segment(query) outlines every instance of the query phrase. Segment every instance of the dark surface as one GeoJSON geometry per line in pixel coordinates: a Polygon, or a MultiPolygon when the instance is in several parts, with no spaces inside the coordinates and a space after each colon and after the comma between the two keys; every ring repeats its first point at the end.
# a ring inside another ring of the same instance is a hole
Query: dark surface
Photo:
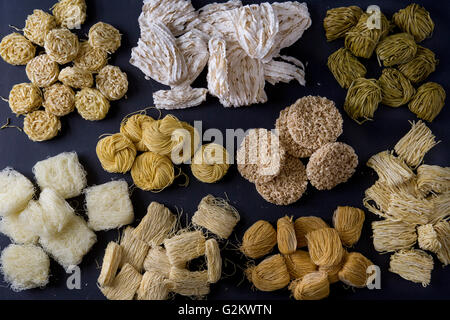
{"type": "MultiPolygon", "coordinates": [[[[361,160],[356,173],[349,182],[329,191],[319,192],[309,185],[306,195],[296,204],[285,207],[278,207],[264,201],[257,193],[253,185],[241,178],[234,165],[223,181],[215,185],[202,184],[193,178],[188,167],[182,167],[191,177],[191,184],[186,188],[175,185],[160,193],[153,193],[134,190],[132,196],[136,217],[140,219],[151,201],[162,202],[174,210],[181,210],[190,216],[203,196],[209,193],[219,196],[227,195],[240,212],[242,219],[236,229],[236,237],[240,240],[245,229],[260,218],[274,222],[283,215],[317,215],[330,222],[333,211],[339,205],[362,206],[363,191],[375,182],[376,174],[364,165],[369,157],[377,152],[391,148],[410,128],[409,120],[417,119],[406,107],[396,109],[380,106],[373,121],[360,126],[344,114],[344,134],[338,139],[353,146],[361,160]]],[[[0,130],[0,169],[10,165],[32,179],[32,167],[38,161],[65,151],[76,150],[88,174],[88,185],[99,184],[115,179],[125,178],[132,185],[130,175],[113,175],[103,171],[95,155],[96,141],[101,134],[118,132],[121,119],[129,113],[152,105],[152,92],[163,87],[153,81],[145,81],[143,74],[128,63],[131,48],[136,44],[139,34],[137,19],[141,9],[141,1],[105,0],[89,0],[88,5],[88,20],[78,34],[85,37],[90,26],[99,21],[111,23],[123,33],[123,44],[109,62],[127,71],[130,84],[128,99],[114,102],[106,119],[100,122],[87,122],[74,113],[62,119],[63,130],[57,138],[49,142],[35,143],[28,140],[26,135],[14,129],[0,130]]],[[[302,87],[295,83],[266,86],[269,103],[234,110],[223,108],[213,96],[198,108],[172,112],[184,121],[203,120],[203,129],[218,128],[224,132],[228,128],[246,129],[256,127],[272,128],[280,110],[304,95],[322,95],[334,100],[341,111],[346,91],[340,88],[326,67],[327,56],[343,44],[343,40],[326,43],[322,23],[326,10],[334,7],[355,4],[365,8],[374,1],[307,1],[313,23],[311,27],[297,43],[283,52],[298,58],[307,64],[307,87],[302,87]]],[[[361,239],[354,249],[361,252],[382,268],[382,290],[374,290],[345,288],[341,283],[332,285],[330,299],[450,299],[450,275],[436,258],[431,285],[426,288],[402,279],[398,276],[388,272],[389,255],[379,255],[372,247],[370,224],[376,217],[368,212],[361,239]]],[[[65,286],[67,275],[61,267],[52,261],[52,278],[47,288],[14,293],[1,281],[0,299],[104,299],[96,284],[104,250],[108,241],[117,239],[118,231],[97,232],[98,242],[81,263],[82,277],[82,290],[68,290],[65,286]]],[[[252,290],[248,282],[243,280],[241,269],[246,263],[234,250],[226,252],[226,272],[234,275],[222,280],[212,288],[208,299],[247,299],[251,300],[274,299],[288,299],[290,294],[287,290],[265,293],[252,290]],[[235,273],[231,261],[240,266],[235,273]]],[[[435,52],[440,60],[439,68],[428,79],[440,83],[450,92],[445,74],[450,74],[448,56],[450,49],[448,42],[449,27],[448,2],[417,0],[429,10],[436,25],[433,37],[421,43],[435,52]]],[[[49,9],[55,0],[24,0],[18,1],[0,0],[0,33],[2,37],[13,31],[8,25],[23,27],[26,18],[35,8],[49,9]]],[[[429,164],[449,165],[448,143],[450,111],[447,105],[430,127],[441,142],[426,155],[425,162],[429,164]]],[[[28,81],[23,67],[14,67],[0,60],[0,95],[6,97],[14,84],[28,81]]],[[[410,1],[378,1],[378,5],[389,18],[395,11],[406,6],[410,1]]],[[[0,101],[0,122],[10,117],[13,123],[22,127],[22,118],[15,118],[7,104],[0,101]]],[[[378,77],[381,71],[373,57],[369,63],[368,77],[378,77]]],[[[0,246],[4,249],[10,242],[5,236],[0,236],[0,246]]],[[[209,1],[192,1],[197,9],[209,1]]],[[[196,85],[204,86],[205,72],[196,85]]],[[[82,210],[82,199],[78,199],[78,209],[82,210]]],[[[150,115],[157,116],[157,111],[151,111],[150,115]]],[[[246,5],[258,1],[244,1],[246,5]]]]}

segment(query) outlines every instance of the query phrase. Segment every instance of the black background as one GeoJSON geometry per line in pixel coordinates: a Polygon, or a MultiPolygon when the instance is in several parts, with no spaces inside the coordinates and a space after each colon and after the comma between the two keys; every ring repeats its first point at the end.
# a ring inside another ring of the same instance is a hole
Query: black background
{"type": "MultiPolygon", "coordinates": [[[[395,109],[380,105],[373,121],[360,126],[343,113],[345,133],[338,139],[353,146],[361,160],[356,173],[349,182],[329,191],[320,192],[309,186],[306,195],[293,206],[279,207],[266,202],[258,195],[253,185],[244,180],[233,165],[225,179],[214,185],[200,183],[193,178],[188,167],[182,169],[191,176],[191,184],[186,188],[174,185],[160,193],[145,192],[135,189],[131,195],[137,220],[143,216],[149,203],[154,200],[163,203],[175,211],[183,210],[184,215],[191,216],[202,197],[210,193],[216,196],[228,196],[242,215],[232,242],[240,240],[245,229],[260,218],[274,222],[284,215],[302,216],[313,215],[323,217],[329,224],[334,210],[338,205],[362,206],[363,191],[375,182],[376,174],[364,165],[372,154],[391,148],[410,128],[409,121],[417,118],[405,107],[395,109]]],[[[110,23],[119,29],[123,35],[121,48],[112,56],[110,63],[127,72],[130,84],[127,99],[114,102],[106,119],[100,122],[87,122],[76,113],[62,118],[62,131],[57,138],[49,142],[35,143],[27,139],[26,135],[14,129],[0,130],[0,169],[11,166],[33,180],[32,167],[38,161],[65,151],[76,151],[88,173],[88,184],[93,185],[124,177],[132,185],[131,176],[109,174],[103,171],[95,155],[95,147],[100,134],[118,132],[120,122],[126,114],[152,105],[152,92],[164,87],[153,81],[146,81],[142,73],[128,63],[131,48],[137,43],[139,32],[137,19],[141,11],[141,0],[88,0],[88,19],[78,34],[85,39],[90,26],[99,21],[110,23]]],[[[217,128],[224,132],[228,128],[272,128],[280,110],[291,104],[297,99],[308,94],[325,96],[334,100],[341,111],[346,91],[340,88],[326,67],[327,56],[343,45],[343,40],[326,43],[322,23],[326,10],[337,6],[358,5],[364,9],[374,1],[307,1],[313,24],[298,42],[282,52],[298,58],[307,64],[307,86],[302,87],[295,83],[266,86],[269,103],[237,109],[226,109],[219,104],[217,99],[209,96],[206,102],[195,108],[172,112],[183,121],[203,120],[203,129],[217,128]]],[[[368,212],[361,239],[354,249],[361,252],[382,268],[382,290],[375,290],[346,288],[340,283],[332,285],[330,299],[450,299],[450,275],[436,258],[431,283],[426,289],[388,272],[389,255],[380,255],[372,248],[370,222],[377,218],[368,212]]],[[[118,230],[97,233],[98,242],[81,263],[82,277],[82,290],[67,290],[66,285],[67,273],[53,261],[51,283],[44,289],[36,289],[18,293],[12,292],[2,280],[0,284],[0,299],[104,299],[96,285],[99,269],[107,242],[118,238],[118,230]]],[[[289,290],[266,293],[255,291],[243,277],[241,269],[247,261],[235,251],[229,243],[225,252],[225,271],[230,275],[211,288],[208,300],[225,299],[254,300],[289,299],[289,290]]],[[[435,52],[440,60],[437,70],[428,80],[440,83],[450,92],[445,75],[450,73],[448,53],[450,49],[448,40],[449,28],[448,1],[418,1],[429,10],[436,25],[433,37],[421,43],[435,52]]],[[[27,16],[34,9],[48,9],[54,4],[53,0],[0,0],[0,33],[2,37],[13,31],[8,25],[23,27],[27,16]]],[[[430,126],[440,143],[427,154],[425,163],[448,166],[449,158],[448,145],[450,111],[446,105],[442,112],[430,126]]],[[[11,66],[0,60],[0,95],[6,98],[13,84],[28,81],[23,67],[11,66]]],[[[389,19],[395,11],[406,6],[410,1],[380,1],[376,2],[389,19]]],[[[7,104],[0,101],[0,123],[11,117],[13,124],[22,126],[22,117],[16,118],[11,112],[7,104]]],[[[375,58],[365,62],[369,71],[366,77],[378,77],[381,72],[375,58]]],[[[195,83],[196,87],[205,86],[205,71],[195,83]]],[[[4,249],[10,242],[5,236],[0,236],[0,246],[4,249]]],[[[197,9],[210,2],[193,0],[193,4],[197,9]]],[[[82,199],[73,200],[82,214],[82,199]]],[[[153,110],[149,114],[157,118],[158,112],[153,110]]],[[[247,4],[260,1],[242,1],[247,4]]]]}

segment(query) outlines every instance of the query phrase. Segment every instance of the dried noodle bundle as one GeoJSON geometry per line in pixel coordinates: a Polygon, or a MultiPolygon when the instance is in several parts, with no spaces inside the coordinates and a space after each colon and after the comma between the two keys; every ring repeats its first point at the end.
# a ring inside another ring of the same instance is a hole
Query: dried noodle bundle
{"type": "Polygon", "coordinates": [[[439,61],[435,59],[435,54],[430,50],[419,45],[417,47],[417,52],[414,58],[408,62],[404,64],[400,64],[398,67],[399,71],[409,79],[412,83],[418,83],[423,81],[433,72],[434,72],[439,61]]]}
{"type": "Polygon", "coordinates": [[[349,88],[353,81],[356,79],[365,77],[367,71],[365,67],[348,49],[344,48],[340,48],[329,56],[328,60],[327,65],[329,69],[332,73],[335,78],[342,88],[349,88]]]}
{"type": "Polygon", "coordinates": [[[206,183],[214,183],[222,179],[226,174],[230,166],[229,162],[230,162],[228,153],[224,147],[218,144],[212,143],[202,146],[195,154],[192,161],[191,168],[193,175],[200,181],[206,183]]]}
{"type": "Polygon", "coordinates": [[[35,9],[31,15],[28,15],[27,19],[25,23],[25,27],[23,30],[25,37],[34,43],[40,46],[44,46],[45,37],[48,32],[57,27],[57,24],[54,16],[41,10],[35,9]]]}
{"type": "Polygon", "coordinates": [[[111,101],[118,100],[125,96],[125,95],[128,90],[128,81],[126,73],[121,71],[119,67],[115,66],[107,65],[100,70],[96,77],[96,86],[99,90],[107,99],[111,101]]]}
{"type": "Polygon", "coordinates": [[[145,145],[142,141],[143,128],[143,124],[147,122],[151,122],[155,121],[153,118],[144,114],[136,114],[129,117],[123,118],[120,128],[120,132],[130,139],[135,145],[137,151],[143,151],[141,152],[149,151],[145,145]]]}
{"type": "Polygon", "coordinates": [[[122,268],[118,275],[115,278],[110,286],[101,287],[100,289],[105,296],[109,300],[132,300],[134,297],[140,285],[142,279],[142,275],[131,265],[127,263],[122,268]]]}
{"type": "Polygon", "coordinates": [[[403,221],[412,224],[421,225],[427,223],[429,218],[433,212],[433,205],[431,201],[419,199],[417,197],[406,192],[402,192],[396,194],[392,197],[387,210],[387,214],[395,221],[403,221]]]}
{"type": "Polygon", "coordinates": [[[39,108],[42,104],[42,93],[40,89],[35,85],[31,83],[21,83],[13,86],[10,92],[8,101],[12,112],[19,115],[26,114],[35,110],[39,108]]]}
{"type": "Polygon", "coordinates": [[[411,100],[415,93],[415,89],[407,78],[399,71],[395,69],[391,68],[386,68],[382,70],[382,74],[378,80],[378,83],[381,88],[382,92],[382,103],[388,106],[394,107],[398,107],[407,104],[411,100]]]}
{"type": "Polygon", "coordinates": [[[276,231],[273,227],[269,222],[263,220],[259,220],[252,225],[244,234],[241,245],[240,249],[247,257],[255,259],[262,257],[272,251],[273,247],[277,244],[277,238],[276,231]]]}
{"type": "Polygon", "coordinates": [[[190,108],[199,105],[206,100],[207,90],[203,88],[192,88],[189,86],[185,87],[175,87],[170,90],[160,90],[153,93],[153,100],[156,108],[161,109],[165,109],[169,110],[190,108]]]}
{"type": "Polygon", "coordinates": [[[330,41],[343,37],[357,24],[363,12],[361,8],[357,6],[349,6],[347,7],[340,7],[331,9],[326,12],[326,16],[324,19],[323,24],[325,31],[327,40],[330,41]]]}
{"type": "Polygon", "coordinates": [[[367,270],[373,263],[368,259],[361,254],[357,252],[352,252],[347,254],[346,254],[342,268],[338,274],[340,280],[346,284],[354,287],[361,288],[366,286],[368,277],[367,270]]]}
{"type": "Polygon", "coordinates": [[[104,119],[109,111],[110,105],[109,101],[107,100],[99,90],[92,88],[85,88],[80,91],[76,93],[75,100],[75,105],[78,112],[85,120],[95,121],[104,119]]]}
{"type": "Polygon", "coordinates": [[[166,253],[170,263],[173,266],[182,268],[185,267],[186,263],[205,254],[205,243],[206,239],[201,231],[194,231],[190,232],[183,229],[179,234],[172,237],[168,239],[164,240],[164,245],[166,249],[166,253]]]}
{"type": "Polygon", "coordinates": [[[336,283],[340,281],[340,280],[338,275],[340,270],[341,270],[343,265],[344,259],[338,264],[333,266],[327,267],[322,266],[318,268],[318,271],[322,271],[327,273],[328,277],[328,280],[330,284],[336,283]]]}
{"type": "Polygon", "coordinates": [[[415,42],[413,37],[407,33],[399,33],[387,37],[379,43],[376,49],[376,53],[378,57],[378,59],[382,61],[384,66],[388,67],[393,66],[399,64],[406,63],[412,60],[416,54],[417,50],[417,45],[415,42]]]}
{"type": "Polygon", "coordinates": [[[47,33],[45,37],[45,42],[44,47],[46,52],[51,59],[56,62],[60,64],[64,64],[68,63],[72,61],[77,57],[79,49],[79,44],[78,37],[67,29],[63,28],[59,29],[54,29],[47,33]]]}
{"type": "Polygon", "coordinates": [[[278,219],[277,224],[277,242],[279,251],[284,255],[288,255],[294,253],[297,248],[297,242],[294,225],[292,217],[285,216],[285,217],[278,219]]]}
{"type": "Polygon", "coordinates": [[[86,70],[76,67],[67,67],[62,69],[59,75],[58,80],[64,84],[73,88],[78,89],[89,88],[93,86],[94,79],[92,73],[86,70]]]}
{"type": "Polygon", "coordinates": [[[210,290],[208,280],[208,270],[200,271],[196,271],[192,272],[186,269],[177,267],[171,267],[170,274],[168,282],[168,286],[170,291],[184,296],[195,297],[201,297],[209,294],[210,290]]]}
{"type": "Polygon", "coordinates": [[[139,289],[137,291],[137,300],[167,300],[169,295],[169,287],[164,277],[160,274],[156,272],[150,271],[146,271],[143,276],[140,285],[139,289]]]}
{"type": "Polygon", "coordinates": [[[424,287],[428,286],[431,280],[431,272],[434,266],[433,260],[432,256],[421,250],[415,249],[409,250],[402,250],[392,255],[390,261],[390,266],[389,271],[395,273],[399,275],[403,278],[410,281],[417,283],[421,283],[424,287]]]}
{"type": "Polygon", "coordinates": [[[298,250],[293,253],[284,256],[286,265],[289,273],[292,279],[299,279],[310,273],[317,271],[317,267],[311,260],[309,253],[306,251],[298,250]]]}
{"type": "Polygon", "coordinates": [[[418,244],[421,249],[430,251],[436,253],[440,250],[442,246],[438,238],[438,235],[432,224],[428,224],[424,225],[418,226],[417,230],[418,236],[418,244]]]}
{"type": "Polygon", "coordinates": [[[125,173],[129,171],[133,165],[137,153],[134,145],[130,139],[120,133],[116,133],[116,134],[103,138],[97,142],[96,153],[98,158],[104,170],[105,170],[111,173],[125,173]]]}
{"type": "Polygon", "coordinates": [[[107,52],[100,48],[94,48],[90,45],[88,41],[84,41],[80,43],[78,55],[73,62],[75,67],[81,68],[91,72],[97,72],[101,70],[105,66],[107,62],[107,52]]]}
{"type": "Polygon", "coordinates": [[[391,252],[396,251],[402,249],[408,249],[412,247],[416,243],[417,239],[417,235],[415,225],[399,221],[384,220],[372,222],[373,238],[373,242],[375,250],[379,252],[391,252]]]}
{"type": "Polygon", "coordinates": [[[438,239],[441,244],[441,248],[437,251],[437,255],[438,259],[442,262],[444,266],[447,266],[450,262],[450,222],[448,221],[442,221],[433,226],[436,231],[438,238],[438,239]]]}
{"type": "Polygon", "coordinates": [[[216,240],[214,239],[210,239],[205,242],[205,254],[207,262],[208,280],[209,283],[215,283],[219,281],[221,277],[222,271],[222,259],[220,253],[220,249],[216,240]]]}
{"type": "Polygon", "coordinates": [[[136,157],[136,158],[131,169],[131,176],[136,186],[142,190],[149,191],[160,191],[172,184],[175,178],[174,167],[172,162],[168,157],[157,154],[153,152],[146,152],[136,157]]]}
{"type": "Polygon", "coordinates": [[[320,217],[310,216],[301,217],[296,219],[294,223],[295,230],[296,234],[298,248],[307,246],[306,236],[309,232],[324,228],[328,228],[329,227],[326,222],[323,221],[320,217]]]}
{"type": "Polygon", "coordinates": [[[52,60],[46,53],[41,55],[37,56],[28,62],[26,68],[26,72],[27,76],[32,83],[41,88],[50,86],[51,85],[58,80],[59,71],[59,67],[57,63],[52,60]]]}
{"type": "Polygon", "coordinates": [[[290,280],[290,276],[288,270],[286,266],[285,259],[279,254],[277,254],[266,258],[256,266],[250,267],[245,271],[247,277],[252,284],[258,289],[262,291],[275,291],[281,289],[285,287],[289,284],[290,280]]]}
{"type": "Polygon", "coordinates": [[[23,129],[31,141],[42,141],[49,140],[53,138],[57,135],[61,128],[61,123],[59,119],[54,115],[42,110],[38,110],[31,113],[27,114],[24,120],[24,125],[23,129]]]}
{"type": "Polygon", "coordinates": [[[144,269],[147,271],[152,271],[157,272],[164,276],[165,278],[169,278],[171,266],[167,256],[166,251],[163,247],[159,246],[154,246],[149,249],[148,254],[144,261],[144,269]]]}
{"type": "Polygon", "coordinates": [[[414,37],[415,41],[420,42],[431,35],[434,29],[434,23],[432,20],[428,11],[420,5],[413,3],[395,13],[392,18],[393,22],[404,32],[406,32],[410,34],[414,37]]]}
{"type": "Polygon", "coordinates": [[[30,60],[34,58],[36,51],[35,46],[27,39],[23,36],[18,33],[13,33],[4,37],[0,43],[0,55],[4,61],[12,65],[26,65],[30,60]]]}
{"type": "Polygon", "coordinates": [[[51,113],[57,116],[63,116],[68,114],[75,110],[75,93],[70,87],[60,83],[55,83],[49,87],[44,89],[44,100],[43,105],[47,112],[51,113]]]}
{"type": "Polygon", "coordinates": [[[450,191],[450,167],[444,167],[422,164],[417,170],[417,183],[419,190],[425,193],[433,192],[436,193],[442,193],[450,191]]]}
{"type": "Polygon", "coordinates": [[[319,266],[323,266],[327,267],[339,264],[342,260],[345,254],[345,251],[342,246],[340,238],[338,233],[335,229],[331,228],[323,228],[308,233],[306,236],[309,252],[313,263],[319,266]]]}
{"type": "Polygon", "coordinates": [[[103,22],[98,22],[90,28],[89,33],[89,44],[94,48],[98,48],[103,50],[109,53],[113,53],[120,47],[121,43],[121,35],[119,31],[111,25],[103,22]]]}
{"type": "Polygon", "coordinates": [[[338,233],[343,245],[350,247],[356,243],[359,240],[364,222],[365,218],[364,212],[360,209],[346,206],[346,207],[339,206],[335,211],[333,217],[333,224],[335,228],[338,233]]]}
{"type": "Polygon", "coordinates": [[[434,119],[440,112],[445,105],[446,93],[443,87],[437,83],[431,82],[427,82],[419,87],[415,95],[408,105],[410,111],[414,113],[420,118],[427,121],[432,122],[434,119]]]}
{"type": "Polygon", "coordinates": [[[412,171],[405,163],[402,159],[396,157],[388,151],[384,151],[372,156],[368,161],[366,165],[376,171],[381,181],[385,182],[389,185],[395,186],[400,185],[415,177],[412,171]]]}
{"type": "Polygon", "coordinates": [[[302,278],[294,281],[290,284],[289,288],[293,295],[296,300],[320,300],[325,298],[329,296],[330,290],[327,272],[321,271],[317,271],[306,275],[302,278]]]}
{"type": "Polygon", "coordinates": [[[133,266],[138,272],[142,271],[144,261],[146,257],[150,247],[147,243],[137,238],[133,235],[134,228],[128,227],[123,231],[120,243],[121,248],[122,246],[122,258],[119,267],[123,267],[124,265],[129,264],[133,266]]]}
{"type": "Polygon", "coordinates": [[[52,12],[55,17],[57,24],[63,27],[70,29],[80,28],[81,25],[85,22],[86,18],[86,12],[87,8],[85,0],[59,0],[52,8],[52,12]]]}
{"type": "Polygon", "coordinates": [[[111,284],[114,280],[117,271],[122,258],[122,247],[118,244],[114,242],[109,242],[105,251],[100,275],[98,279],[98,284],[101,286],[107,286],[111,284]]]}
{"type": "Polygon", "coordinates": [[[372,119],[374,114],[377,109],[379,104],[382,100],[382,90],[376,79],[357,78],[353,81],[348,90],[344,105],[344,109],[351,118],[359,123],[372,119]],[[360,118],[365,119],[360,122],[360,118]]]}
{"type": "Polygon", "coordinates": [[[266,81],[273,85],[274,85],[280,82],[288,83],[292,81],[292,80],[296,80],[299,84],[303,86],[306,84],[305,79],[305,66],[299,60],[296,64],[292,64],[282,61],[272,60],[264,64],[264,76],[266,81]]]}

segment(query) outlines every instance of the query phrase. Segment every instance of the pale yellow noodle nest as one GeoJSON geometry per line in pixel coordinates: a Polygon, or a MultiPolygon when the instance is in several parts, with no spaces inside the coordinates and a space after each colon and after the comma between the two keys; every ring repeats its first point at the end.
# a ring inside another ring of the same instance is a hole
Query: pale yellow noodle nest
{"type": "Polygon", "coordinates": [[[76,93],[75,100],[75,105],[78,112],[85,120],[95,121],[104,119],[109,111],[110,105],[109,101],[107,100],[99,90],[91,88],[85,88],[76,93]]]}
{"type": "Polygon", "coordinates": [[[0,44],[0,56],[8,63],[12,65],[26,65],[35,55],[36,51],[36,47],[27,39],[23,36],[18,33],[13,33],[8,35],[3,38],[0,44]]]}
{"type": "Polygon", "coordinates": [[[92,47],[97,48],[103,49],[109,53],[113,53],[120,47],[121,43],[121,35],[119,31],[111,25],[103,22],[98,22],[90,28],[89,33],[89,43],[92,47]]]}
{"type": "Polygon", "coordinates": [[[196,178],[202,182],[209,183],[213,183],[218,181],[222,179],[226,174],[230,166],[229,161],[229,155],[225,148],[218,144],[213,143],[204,145],[198,150],[194,156],[193,161],[191,165],[191,169],[193,174],[196,178]]]}
{"type": "Polygon", "coordinates": [[[118,100],[125,96],[125,95],[128,90],[128,81],[126,73],[121,71],[119,67],[115,66],[107,65],[101,69],[96,78],[96,87],[101,91],[104,96],[110,100],[118,100]]]}
{"type": "Polygon", "coordinates": [[[51,59],[47,54],[43,54],[36,57],[29,61],[26,67],[26,72],[27,76],[31,82],[37,86],[42,88],[47,87],[51,85],[57,81],[59,73],[59,68],[58,64],[51,59]]]}
{"type": "Polygon", "coordinates": [[[168,157],[159,155],[153,152],[145,152],[136,158],[131,170],[131,176],[136,186],[141,189],[147,191],[158,191],[163,189],[172,184],[175,178],[174,167],[171,161],[168,157]]]}
{"type": "Polygon", "coordinates": [[[86,18],[86,11],[87,7],[85,1],[86,0],[59,0],[52,8],[52,12],[55,17],[57,23],[61,26],[70,29],[78,28],[85,22],[86,18]]]}
{"type": "Polygon", "coordinates": [[[93,86],[94,81],[92,73],[86,70],[76,67],[67,67],[62,69],[59,75],[58,80],[66,85],[76,89],[89,88],[93,86]]]}
{"type": "Polygon", "coordinates": [[[133,142],[124,135],[119,133],[105,137],[98,142],[96,149],[97,156],[104,170],[105,170],[111,173],[125,173],[130,170],[136,157],[137,152],[133,143],[133,142]]]}
{"type": "Polygon", "coordinates": [[[60,83],[56,83],[49,87],[44,90],[44,100],[43,105],[47,111],[57,116],[63,116],[68,114],[75,110],[75,93],[70,87],[60,83]]]}
{"type": "Polygon", "coordinates": [[[47,33],[45,37],[45,42],[44,47],[47,53],[51,59],[60,64],[65,64],[70,62],[76,58],[78,54],[79,48],[79,44],[78,37],[67,29],[63,28],[58,29],[54,29],[47,33]]]}
{"type": "Polygon", "coordinates": [[[40,89],[35,85],[31,83],[21,83],[13,86],[10,92],[9,97],[9,105],[12,111],[16,114],[26,114],[35,110],[42,105],[42,94],[40,89]]]}
{"type": "Polygon", "coordinates": [[[61,128],[61,123],[58,117],[48,112],[41,110],[37,110],[27,115],[24,120],[24,125],[23,129],[25,133],[26,133],[30,140],[39,142],[52,139],[57,135],[61,128]]]}
{"type": "Polygon", "coordinates": [[[57,24],[54,16],[41,10],[35,9],[31,15],[28,15],[27,19],[25,23],[25,27],[23,30],[25,37],[34,43],[40,46],[44,46],[45,38],[46,34],[53,29],[57,28],[57,24]]]}
{"type": "Polygon", "coordinates": [[[142,141],[143,125],[144,123],[156,121],[151,117],[144,114],[135,114],[131,116],[124,118],[121,124],[120,128],[120,132],[129,138],[135,145],[137,151],[149,151],[145,145],[142,141]]]}
{"type": "Polygon", "coordinates": [[[97,72],[101,69],[106,65],[108,56],[106,51],[100,48],[94,48],[90,45],[88,41],[84,41],[80,43],[80,47],[78,55],[73,62],[75,66],[88,71],[93,72],[97,72]]]}

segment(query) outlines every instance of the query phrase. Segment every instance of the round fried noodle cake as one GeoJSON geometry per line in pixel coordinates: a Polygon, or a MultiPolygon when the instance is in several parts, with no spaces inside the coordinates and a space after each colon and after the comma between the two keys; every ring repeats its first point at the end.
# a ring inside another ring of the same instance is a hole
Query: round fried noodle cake
{"type": "Polygon", "coordinates": [[[285,158],[285,151],[280,145],[279,140],[277,135],[265,129],[251,129],[243,140],[237,152],[237,156],[236,157],[238,170],[243,177],[253,183],[258,182],[264,183],[270,181],[279,174],[284,164],[285,158]]]}
{"type": "Polygon", "coordinates": [[[279,175],[269,182],[263,183],[256,183],[256,188],[259,194],[268,202],[278,205],[289,205],[299,200],[305,191],[308,183],[305,168],[302,162],[298,159],[289,155],[286,156],[285,164],[279,175]]]}
{"type": "Polygon", "coordinates": [[[306,148],[300,145],[293,140],[287,126],[287,119],[290,107],[287,107],[280,112],[280,115],[275,124],[277,130],[279,134],[280,144],[285,150],[289,155],[299,158],[303,158],[311,156],[315,150],[314,149],[306,148]]]}
{"type": "Polygon", "coordinates": [[[312,185],[319,190],[329,190],[333,188],[337,185],[345,182],[353,175],[358,164],[358,157],[352,147],[344,143],[338,142],[333,143],[328,143],[316,151],[310,158],[306,170],[308,178],[312,185]]]}
{"type": "Polygon", "coordinates": [[[294,141],[306,148],[315,150],[327,143],[331,142],[335,142],[338,137],[342,134],[343,128],[343,120],[339,111],[335,106],[334,102],[326,98],[317,96],[306,96],[298,100],[290,107],[287,119],[287,125],[290,133],[294,141]]]}

